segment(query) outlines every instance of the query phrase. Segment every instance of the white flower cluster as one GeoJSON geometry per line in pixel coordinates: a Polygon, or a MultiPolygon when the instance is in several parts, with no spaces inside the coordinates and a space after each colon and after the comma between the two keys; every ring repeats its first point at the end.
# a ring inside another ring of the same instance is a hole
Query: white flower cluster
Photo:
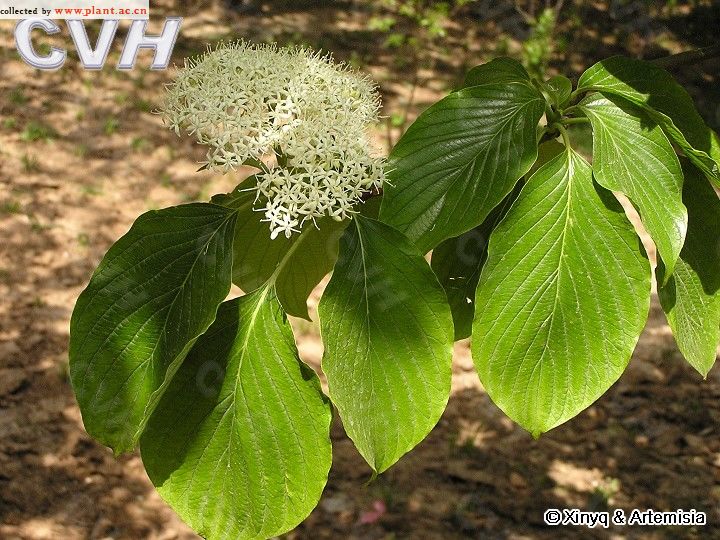
{"type": "Polygon", "coordinates": [[[281,48],[237,42],[221,46],[188,63],[169,88],[163,113],[166,122],[179,134],[182,129],[196,136],[199,142],[208,146],[207,165],[226,171],[244,163],[263,165],[256,177],[256,209],[264,211],[273,239],[282,232],[287,237],[300,230],[307,221],[326,216],[339,220],[349,217],[363,193],[381,187],[384,180],[383,160],[373,155],[367,132],[368,126],[377,120],[380,98],[372,81],[325,57],[301,48],[281,48]],[[274,155],[271,164],[258,163],[274,155]]]}

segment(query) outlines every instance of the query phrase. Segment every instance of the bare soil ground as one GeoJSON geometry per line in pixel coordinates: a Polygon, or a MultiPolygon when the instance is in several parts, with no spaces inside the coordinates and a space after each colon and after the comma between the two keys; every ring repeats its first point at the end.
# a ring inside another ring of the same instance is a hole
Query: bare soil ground
{"type": "MultiPolygon", "coordinates": [[[[145,210],[207,198],[210,194],[232,188],[238,179],[196,171],[203,149],[170,133],[152,113],[172,72],[153,72],[140,67],[129,73],[83,71],[74,58],[67,32],[46,42],[69,47],[72,55],[65,67],[54,73],[34,71],[20,61],[14,50],[11,23],[0,22],[0,539],[196,539],[155,493],[136,454],[115,459],[109,450],[93,442],[84,431],[67,377],[68,324],[74,301],[107,248],[145,210]]],[[[456,345],[453,393],[443,419],[427,439],[388,472],[369,484],[370,472],[337,422],[333,428],[334,462],[328,486],[318,508],[289,538],[487,538],[510,539],[591,538],[720,538],[720,371],[716,367],[704,381],[683,361],[655,300],[650,319],[626,374],[603,398],[574,420],[535,441],[503,415],[486,396],[474,372],[467,342],[456,345]],[[542,525],[542,512],[548,507],[694,509],[707,511],[709,526],[697,529],[552,529],[542,525]]],[[[241,14],[200,3],[181,8],[168,1],[153,3],[155,23],[165,14],[188,14],[175,54],[177,62],[223,36],[312,43],[335,51],[338,57],[361,64],[382,84],[387,114],[404,110],[411,91],[407,66],[398,66],[397,54],[378,47],[383,39],[365,30],[368,14],[355,2],[318,5],[265,2],[263,14],[241,14]]],[[[615,52],[651,57],[704,44],[718,26],[718,10],[704,3],[694,11],[682,5],[674,15],[657,18],[612,14],[614,3],[576,2],[573,8],[583,24],[565,23],[571,44],[556,62],[576,74],[587,64],[615,52]],[[604,28],[624,29],[604,35],[604,28]]],[[[453,21],[446,44],[431,51],[434,62],[422,70],[410,114],[444,94],[458,79],[464,66],[493,57],[502,36],[510,53],[518,51],[520,36],[502,27],[502,18],[484,19],[478,14],[472,21],[453,21]]],[[[719,124],[717,62],[678,72],[710,123],[719,124]]],[[[295,321],[302,358],[317,367],[322,351],[316,325],[295,321]]],[[[117,61],[119,42],[108,63],[117,61]]]]}

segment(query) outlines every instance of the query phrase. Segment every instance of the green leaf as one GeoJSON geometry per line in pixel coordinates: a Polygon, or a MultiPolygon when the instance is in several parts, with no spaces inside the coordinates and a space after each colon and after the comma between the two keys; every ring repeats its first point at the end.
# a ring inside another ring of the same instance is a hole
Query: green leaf
{"type": "Polygon", "coordinates": [[[506,213],[519,192],[520,182],[515,189],[491,212],[483,223],[460,236],[446,240],[436,247],[432,253],[431,266],[440,283],[445,290],[451,310],[455,331],[455,341],[471,336],[475,305],[475,294],[482,267],[487,257],[487,245],[490,234],[506,213]]]}
{"type": "Polygon", "coordinates": [[[459,235],[482,223],[492,209],[500,203],[518,181],[531,167],[537,156],[536,126],[545,109],[545,99],[530,83],[509,82],[471,87],[454,93],[429,108],[416,120],[394,148],[389,159],[389,184],[385,190],[380,216],[382,220],[403,232],[425,253],[445,239],[459,235]]]}
{"type": "Polygon", "coordinates": [[[382,201],[382,195],[381,195],[370,198],[357,207],[357,209],[361,215],[374,219],[378,219],[379,214],[382,201]]]}
{"type": "Polygon", "coordinates": [[[644,225],[653,240],[666,267],[668,276],[672,273],[684,242],[687,228],[687,211],[682,201],[683,174],[675,151],[660,127],[642,112],[621,98],[615,97],[609,99],[599,94],[593,94],[582,101],[578,106],[590,120],[593,128],[593,173],[596,180],[607,189],[624,193],[638,209],[644,225]]]}
{"type": "Polygon", "coordinates": [[[562,108],[569,100],[572,92],[572,82],[566,76],[558,75],[551,78],[543,84],[552,99],[553,104],[558,108],[562,108]]]}
{"type": "Polygon", "coordinates": [[[690,160],[720,187],[720,152],[717,145],[713,140],[713,133],[706,125],[698,113],[689,94],[676,82],[668,72],[649,62],[617,56],[600,62],[591,67],[580,77],[578,91],[595,90],[625,98],[643,109],[668,135],[682,150],[690,160]]]}
{"type": "Polygon", "coordinates": [[[328,217],[317,219],[317,227],[311,223],[305,225],[301,233],[292,238],[285,254],[279,264],[283,268],[278,272],[275,282],[278,298],[288,314],[310,320],[307,308],[307,299],[314,288],[331,270],[338,256],[339,240],[349,221],[338,222],[328,217]]]}
{"type": "Polygon", "coordinates": [[[288,238],[280,236],[272,240],[267,222],[262,221],[261,213],[252,209],[255,197],[251,182],[242,182],[233,193],[214,197],[212,201],[238,210],[238,218],[235,230],[233,272],[233,282],[247,293],[262,287],[270,281],[274,282],[278,299],[288,314],[309,320],[307,299],[314,288],[331,270],[337,257],[339,240],[348,222],[338,222],[328,217],[317,219],[317,227],[312,223],[306,223],[301,232],[288,238]]]}
{"type": "MultiPolygon", "coordinates": [[[[720,339],[720,243],[718,239],[720,232],[720,202],[716,193],[697,170],[689,166],[684,168],[685,178],[683,197],[689,213],[689,222],[686,240],[673,274],[665,286],[659,289],[659,298],[680,350],[691,365],[705,378],[716,359],[717,349],[720,339]]],[[[659,267],[659,275],[665,270],[659,267]]]]}
{"type": "Polygon", "coordinates": [[[465,78],[464,87],[476,86],[485,84],[524,81],[530,81],[530,77],[521,63],[514,59],[507,57],[501,57],[493,59],[489,62],[476,66],[468,71],[465,78]]]}
{"type": "Polygon", "coordinates": [[[331,461],[331,444],[329,434],[331,408],[322,393],[317,375],[299,360],[291,329],[270,287],[221,304],[216,321],[196,343],[167,390],[151,419],[141,440],[142,458],[149,476],[161,495],[192,528],[207,539],[244,538],[268,538],[288,531],[301,522],[316,505],[326,483],[331,461]]]}
{"type": "Polygon", "coordinates": [[[383,223],[357,215],[341,239],[340,256],[319,305],[320,324],[326,350],[321,364],[327,377],[330,397],[338,410],[347,433],[365,459],[377,473],[384,471],[422,440],[437,422],[445,407],[450,392],[453,333],[452,319],[444,292],[420,252],[401,234],[383,223]]]}
{"type": "Polygon", "coordinates": [[[558,155],[565,152],[565,146],[557,140],[551,139],[540,144],[538,148],[538,157],[533,165],[526,175],[526,179],[534,174],[538,169],[558,155]]]}
{"type": "Polygon", "coordinates": [[[94,273],[88,286],[79,297],[72,315],[70,345],[70,375],[86,429],[95,438],[120,453],[134,448],[148,418],[178,367],[194,342],[213,322],[218,305],[226,298],[230,288],[232,264],[232,232],[235,225],[236,212],[213,204],[196,203],[149,212],[138,218],[128,233],[112,246],[94,273]]]}
{"type": "MultiPolygon", "coordinates": [[[[709,153],[710,157],[717,163],[720,163],[720,137],[716,132],[711,130],[711,143],[709,153]]],[[[718,178],[708,174],[708,178],[715,183],[715,184],[720,189],[720,182],[716,179],[718,178]]]]}
{"type": "Polygon", "coordinates": [[[646,320],[650,298],[650,266],[638,237],[620,205],[610,192],[593,182],[590,165],[571,149],[547,163],[530,178],[506,216],[490,236],[488,259],[482,272],[476,295],[476,310],[473,328],[473,355],[480,378],[490,397],[510,417],[536,436],[570,419],[602,395],[624,370],[646,320]]]}

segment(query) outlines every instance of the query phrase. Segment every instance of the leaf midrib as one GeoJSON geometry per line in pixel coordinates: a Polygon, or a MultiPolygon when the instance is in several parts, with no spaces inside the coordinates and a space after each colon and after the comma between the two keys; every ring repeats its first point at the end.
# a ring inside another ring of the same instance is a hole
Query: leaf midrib
{"type": "MultiPolygon", "coordinates": [[[[498,136],[502,135],[507,124],[515,120],[520,112],[531,105],[542,100],[536,98],[521,104],[515,108],[513,114],[507,116],[505,120],[501,125],[477,150],[469,156],[466,162],[453,166],[447,168],[447,175],[453,177],[448,186],[444,191],[443,198],[461,181],[465,179],[465,173],[468,167],[475,165],[482,155],[486,161],[489,154],[489,148],[491,144],[498,136]]],[[[421,182],[427,177],[440,172],[437,168],[429,171],[422,176],[415,179],[415,182],[421,182]]],[[[402,213],[408,206],[414,202],[414,197],[395,210],[396,213],[402,213]]],[[[424,206],[423,213],[436,204],[434,200],[432,203],[424,206]]],[[[489,193],[489,189],[484,196],[486,201],[489,193]]],[[[445,204],[443,200],[443,208],[445,204]]]]}
{"type": "MultiPolygon", "coordinates": [[[[366,308],[366,325],[368,329],[366,333],[366,352],[365,358],[368,368],[370,387],[370,400],[374,400],[375,392],[372,361],[367,361],[371,353],[372,349],[370,335],[371,322],[369,302],[367,277],[368,275],[365,256],[365,250],[360,223],[360,219],[353,219],[358,235],[359,245],[363,274],[363,297],[366,308]]],[[[377,464],[373,463],[373,469],[377,464]]],[[[373,456],[373,460],[377,456],[373,456]]]]}
{"type": "MultiPolygon", "coordinates": [[[[220,221],[217,227],[208,238],[201,248],[197,250],[198,252],[182,282],[176,289],[173,299],[165,306],[157,311],[167,308],[170,312],[177,299],[180,295],[186,284],[189,277],[192,273],[202,253],[210,244],[212,240],[220,229],[236,214],[232,212],[220,221]]],[[[134,371],[148,363],[154,354],[161,339],[163,339],[169,317],[169,312],[166,318],[160,331],[160,337],[151,351],[142,362],[140,362],[134,371]]],[[[88,362],[83,374],[80,387],[84,388],[88,370],[100,350],[107,342],[109,337],[96,351],[88,362]]],[[[100,290],[95,293],[94,298],[100,292],[106,288],[120,276],[128,272],[126,271],[113,277],[111,281],[103,286],[100,290]]],[[[97,321],[83,339],[80,348],[83,347],[87,339],[93,331],[104,314],[97,321]]],[[[126,320],[133,315],[140,309],[149,303],[157,299],[157,297],[142,305],[124,319],[126,320]]],[[[140,330],[129,340],[130,344],[137,336],[144,326],[141,324],[140,330]]],[[[147,257],[131,269],[135,267],[151,257],[147,257]]],[[[167,265],[160,273],[166,270],[171,265],[167,265]]],[[[91,399],[94,400],[96,399],[97,394],[91,399]]],[[[192,243],[193,241],[183,242],[186,243],[192,243]]],[[[107,308],[106,313],[112,308],[107,308]]],[[[164,233],[155,233],[159,235],[164,233]]],[[[133,242],[133,245],[138,242],[133,242]]],[[[197,227],[199,229],[204,227],[197,227]]],[[[129,245],[127,249],[131,247],[129,245]]]]}
{"type": "MultiPolygon", "coordinates": [[[[678,127],[673,118],[661,111],[651,107],[646,99],[641,100],[635,99],[628,95],[625,91],[622,83],[614,83],[608,86],[602,87],[596,83],[582,88],[583,91],[596,91],[601,92],[606,91],[622,97],[643,108],[648,114],[652,118],[658,117],[669,124],[669,128],[663,126],[663,130],[672,128],[682,140],[688,148],[683,150],[690,151],[711,162],[716,163],[714,159],[704,150],[695,147],[695,144],[691,142],[682,130],[678,127]],[[615,88],[619,88],[622,90],[613,92],[615,88]]],[[[647,99],[651,94],[638,92],[637,93],[647,99]]],[[[665,94],[656,94],[671,100],[672,96],[665,94]]],[[[609,77],[604,77],[601,81],[606,79],[609,77]]]]}
{"type": "MultiPolygon", "coordinates": [[[[168,308],[168,315],[165,319],[160,335],[148,357],[140,365],[145,366],[152,361],[158,346],[165,338],[168,320],[175,304],[187,284],[189,278],[193,273],[195,266],[209,246],[213,239],[218,233],[232,218],[237,216],[237,211],[228,214],[220,223],[200,249],[189,270],[184,278],[168,308]]],[[[202,333],[201,332],[191,338],[181,350],[174,356],[164,372],[163,381],[159,387],[151,393],[145,407],[143,414],[144,419],[133,435],[133,442],[137,441],[144,430],[149,419],[148,408],[157,406],[157,401],[156,396],[165,389],[169,381],[167,377],[167,371],[173,365],[185,354],[189,351],[193,344],[202,333]]],[[[217,307],[212,319],[216,318],[217,307]]]]}

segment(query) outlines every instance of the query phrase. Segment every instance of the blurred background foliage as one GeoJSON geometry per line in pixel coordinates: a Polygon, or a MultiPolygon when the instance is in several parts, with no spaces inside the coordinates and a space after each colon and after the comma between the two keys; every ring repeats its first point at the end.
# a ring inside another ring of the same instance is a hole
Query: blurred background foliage
{"type": "MultiPolygon", "coordinates": [[[[268,0],[189,0],[184,3],[186,10],[199,13],[211,7],[248,17],[307,12],[328,18],[313,28],[264,28],[253,38],[285,44],[300,44],[328,50],[359,68],[369,68],[381,64],[386,68],[382,74],[373,73],[386,90],[385,83],[405,86],[401,106],[387,110],[387,144],[391,145],[418,111],[417,106],[429,101],[422,96],[428,88],[446,91],[458,88],[467,68],[497,56],[507,55],[520,59],[533,76],[545,78],[561,72],[575,78],[587,67],[598,60],[616,54],[650,59],[714,43],[720,18],[720,2],[713,0],[478,0],[343,0],[337,1],[307,0],[294,1],[268,0]]],[[[690,79],[691,91],[707,121],[717,129],[720,119],[720,113],[711,103],[717,103],[719,95],[711,69],[689,68],[676,73],[680,79],[690,79]]]]}

